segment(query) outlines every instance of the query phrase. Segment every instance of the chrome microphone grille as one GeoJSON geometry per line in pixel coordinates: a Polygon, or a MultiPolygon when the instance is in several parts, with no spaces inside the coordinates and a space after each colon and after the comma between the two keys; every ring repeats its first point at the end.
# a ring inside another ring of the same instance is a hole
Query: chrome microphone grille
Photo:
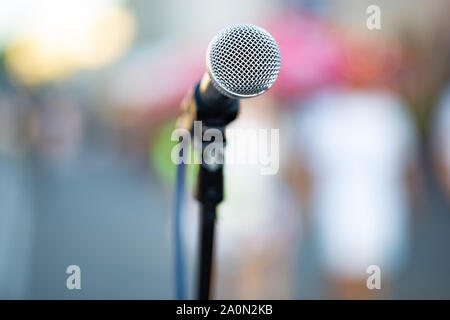
{"type": "Polygon", "coordinates": [[[281,61],[281,55],[277,44],[273,37],[265,30],[257,26],[249,24],[237,24],[224,29],[215,36],[209,45],[207,52],[207,69],[213,84],[221,93],[232,98],[242,98],[253,97],[261,94],[268,90],[276,80],[280,69],[281,61]]]}

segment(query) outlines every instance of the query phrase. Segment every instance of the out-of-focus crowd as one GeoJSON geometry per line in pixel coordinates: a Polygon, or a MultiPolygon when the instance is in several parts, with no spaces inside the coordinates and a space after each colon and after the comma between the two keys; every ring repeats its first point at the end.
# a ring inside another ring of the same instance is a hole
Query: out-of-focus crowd
{"type": "MultiPolygon", "coordinates": [[[[262,0],[214,2],[205,0],[152,2],[140,0],[120,1],[19,1],[0,3],[0,298],[173,298],[173,272],[171,228],[175,166],[169,158],[174,142],[170,139],[179,111],[180,100],[205,72],[204,58],[209,39],[224,26],[244,22],[259,24],[272,34],[280,46],[282,64],[279,78],[271,90],[261,97],[242,101],[240,115],[231,128],[280,129],[280,171],[274,176],[262,176],[257,165],[225,165],[226,198],[218,213],[214,293],[216,298],[407,298],[450,297],[450,252],[446,247],[450,238],[450,26],[446,14],[450,8],[446,1],[380,1],[381,30],[368,30],[366,23],[370,1],[328,0],[288,1],[262,0]],[[72,264],[81,266],[83,286],[79,292],[67,291],[65,269],[72,264]],[[382,290],[367,290],[368,267],[375,265],[381,269],[382,290]]],[[[198,216],[197,205],[190,196],[196,179],[194,166],[189,166],[186,208],[183,219],[190,291],[195,287],[198,216]]],[[[236,136],[227,145],[238,144],[236,136]]]]}

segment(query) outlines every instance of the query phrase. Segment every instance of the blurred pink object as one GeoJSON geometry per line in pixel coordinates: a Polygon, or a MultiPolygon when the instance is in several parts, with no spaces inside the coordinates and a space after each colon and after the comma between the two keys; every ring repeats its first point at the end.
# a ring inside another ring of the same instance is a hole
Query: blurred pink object
{"type": "Polygon", "coordinates": [[[128,112],[143,114],[153,117],[158,115],[162,116],[178,112],[180,102],[189,89],[199,81],[205,70],[205,62],[204,53],[206,46],[202,47],[188,42],[182,42],[174,40],[167,40],[156,45],[141,49],[133,54],[119,68],[107,89],[111,98],[111,104],[116,107],[123,108],[128,112]]]}
{"type": "Polygon", "coordinates": [[[281,68],[278,79],[274,86],[274,93],[281,98],[294,99],[309,93],[322,86],[334,83],[342,79],[345,66],[345,56],[342,42],[333,28],[319,19],[307,14],[302,13],[297,10],[289,10],[281,13],[275,16],[263,26],[274,36],[277,41],[280,48],[282,59],[281,68]]]}
{"type": "Polygon", "coordinates": [[[345,60],[346,62],[344,72],[343,79],[349,86],[358,87],[391,86],[398,83],[400,74],[402,67],[405,62],[405,54],[399,44],[394,41],[379,37],[368,37],[358,36],[354,34],[348,33],[341,39],[345,49],[345,60]]]}

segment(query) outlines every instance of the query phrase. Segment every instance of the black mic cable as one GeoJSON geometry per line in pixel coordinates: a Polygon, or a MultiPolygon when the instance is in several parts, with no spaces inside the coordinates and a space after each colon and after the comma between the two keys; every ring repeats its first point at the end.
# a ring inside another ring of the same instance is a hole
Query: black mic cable
{"type": "MultiPolygon", "coordinates": [[[[176,180],[175,193],[174,220],[174,239],[175,271],[175,285],[176,299],[181,300],[185,300],[185,264],[182,235],[182,223],[183,211],[182,209],[184,200],[185,188],[186,164],[182,162],[176,165],[176,180]]],[[[181,149],[179,153],[183,152],[181,149]]]]}

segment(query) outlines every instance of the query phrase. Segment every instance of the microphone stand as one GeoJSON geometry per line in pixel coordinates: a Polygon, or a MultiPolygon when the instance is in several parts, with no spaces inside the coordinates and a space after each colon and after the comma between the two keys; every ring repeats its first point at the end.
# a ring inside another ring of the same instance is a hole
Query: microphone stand
{"type": "MultiPolygon", "coordinates": [[[[184,102],[184,116],[180,122],[181,126],[188,127],[192,130],[194,121],[202,121],[201,137],[195,137],[201,139],[202,162],[200,165],[196,188],[195,197],[200,202],[200,233],[198,275],[198,300],[205,300],[210,299],[211,293],[211,284],[213,259],[214,237],[217,207],[223,199],[223,190],[224,186],[223,171],[224,160],[211,164],[205,163],[204,158],[205,152],[205,148],[214,141],[205,141],[204,136],[205,132],[209,129],[217,129],[222,133],[223,141],[223,151],[225,147],[225,129],[228,124],[236,118],[239,110],[239,101],[235,99],[231,99],[217,94],[211,86],[207,86],[205,90],[201,91],[201,82],[195,88],[194,93],[188,100],[184,102]]],[[[215,154],[210,156],[215,159],[223,160],[224,154],[215,154]]]]}
{"type": "Polygon", "coordinates": [[[207,165],[201,164],[199,171],[197,183],[196,198],[200,203],[200,243],[198,281],[198,300],[208,300],[210,297],[213,259],[214,237],[216,217],[216,210],[218,205],[223,199],[223,165],[213,171],[207,168],[207,165]]]}

